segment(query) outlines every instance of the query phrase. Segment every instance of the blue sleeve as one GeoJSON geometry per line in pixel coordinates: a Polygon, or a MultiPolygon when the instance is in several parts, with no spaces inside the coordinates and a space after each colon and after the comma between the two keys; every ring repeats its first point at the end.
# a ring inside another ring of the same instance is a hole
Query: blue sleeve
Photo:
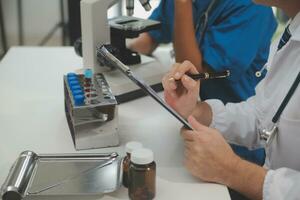
{"type": "Polygon", "coordinates": [[[203,43],[201,46],[204,62],[208,64],[214,71],[222,71],[228,69],[231,71],[231,75],[229,79],[232,81],[238,81],[242,74],[244,74],[250,67],[260,54],[264,56],[264,61],[267,61],[268,51],[271,41],[272,36],[277,26],[277,24],[271,9],[263,6],[255,5],[251,3],[250,5],[237,8],[231,9],[230,14],[223,12],[224,15],[220,17],[221,20],[208,27],[203,43]]]}
{"type": "Polygon", "coordinates": [[[161,1],[158,7],[155,9],[154,10],[150,16],[149,19],[155,20],[161,22],[161,28],[156,30],[153,30],[148,32],[151,37],[158,43],[170,43],[172,40],[172,36],[170,24],[171,20],[174,20],[169,18],[172,11],[166,9],[170,9],[169,6],[163,6],[169,3],[168,0],[161,0],[161,1]]]}

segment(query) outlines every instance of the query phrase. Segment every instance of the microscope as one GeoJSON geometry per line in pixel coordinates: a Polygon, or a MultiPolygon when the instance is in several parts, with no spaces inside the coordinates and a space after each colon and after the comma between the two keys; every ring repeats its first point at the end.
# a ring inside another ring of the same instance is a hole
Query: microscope
{"type": "MultiPolygon", "coordinates": [[[[140,97],[145,95],[143,91],[139,88],[129,79],[118,70],[116,70],[110,65],[104,62],[100,47],[104,45],[111,47],[112,54],[129,67],[136,74],[156,90],[162,90],[161,81],[163,75],[167,72],[170,65],[157,59],[151,58],[141,55],[126,48],[126,39],[138,37],[140,33],[156,29],[160,27],[160,22],[132,17],[134,5],[134,0],[126,0],[128,16],[122,16],[111,19],[107,18],[107,10],[118,1],[116,0],[81,0],[81,11],[82,41],[77,43],[75,46],[76,53],[83,56],[83,72],[71,72],[63,76],[65,112],[72,139],[76,150],[100,148],[118,146],[120,142],[118,132],[118,104],[140,97]]],[[[146,10],[150,10],[151,7],[148,0],[140,0],[140,2],[146,10]]]]}
{"type": "MultiPolygon", "coordinates": [[[[167,73],[170,65],[163,63],[157,58],[141,55],[126,48],[126,39],[138,37],[140,33],[160,28],[160,22],[157,21],[132,17],[134,8],[134,0],[126,0],[127,16],[122,16],[111,19],[108,19],[107,10],[112,6],[118,2],[118,0],[81,0],[81,18],[82,40],[82,48],[83,64],[84,68],[88,68],[93,69],[94,73],[102,73],[111,89],[113,94],[116,98],[118,103],[121,103],[135,99],[145,95],[142,91],[122,74],[118,71],[102,65],[99,56],[97,56],[97,48],[105,44],[109,44],[116,49],[116,57],[131,68],[132,71],[146,81],[151,87],[157,91],[161,91],[162,87],[161,82],[163,75],[167,73]]],[[[148,0],[139,0],[146,11],[150,11],[151,7],[148,0]]]]}

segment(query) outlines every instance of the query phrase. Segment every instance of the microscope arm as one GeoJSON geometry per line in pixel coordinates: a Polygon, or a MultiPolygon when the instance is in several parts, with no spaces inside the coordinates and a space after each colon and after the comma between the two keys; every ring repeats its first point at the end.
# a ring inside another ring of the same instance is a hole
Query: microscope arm
{"type": "MultiPolygon", "coordinates": [[[[110,28],[107,17],[107,10],[116,3],[121,0],[81,0],[81,19],[82,41],[82,46],[83,66],[86,68],[93,68],[95,73],[99,72],[104,71],[99,65],[97,61],[96,46],[100,44],[111,44],[110,32],[110,28]]],[[[128,14],[133,14],[134,0],[126,0],[128,14]]],[[[142,5],[146,11],[150,11],[151,7],[148,0],[138,0],[142,5]]]]}
{"type": "Polygon", "coordinates": [[[80,4],[81,4],[81,19],[82,41],[83,67],[87,68],[100,69],[99,65],[96,58],[96,45],[100,43],[103,44],[110,43],[110,29],[107,18],[107,10],[112,6],[120,0],[82,0],[80,4]]]}

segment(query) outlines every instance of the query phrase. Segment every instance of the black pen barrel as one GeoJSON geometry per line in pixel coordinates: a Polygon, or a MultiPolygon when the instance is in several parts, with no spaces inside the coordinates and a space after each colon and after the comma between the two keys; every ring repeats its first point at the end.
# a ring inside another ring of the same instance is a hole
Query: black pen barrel
{"type": "Polygon", "coordinates": [[[225,70],[227,71],[217,72],[210,72],[210,73],[208,72],[196,74],[188,74],[188,76],[195,80],[206,79],[210,79],[225,78],[229,76],[230,74],[229,70],[225,70]]]}

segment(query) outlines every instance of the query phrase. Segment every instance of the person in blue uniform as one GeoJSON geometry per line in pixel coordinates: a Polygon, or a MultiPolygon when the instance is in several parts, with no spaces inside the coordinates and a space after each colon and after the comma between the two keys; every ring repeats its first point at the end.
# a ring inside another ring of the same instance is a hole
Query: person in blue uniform
{"type": "MultiPolygon", "coordinates": [[[[204,14],[213,0],[161,0],[160,4],[153,12],[149,19],[160,21],[162,25],[160,29],[141,34],[138,38],[134,39],[129,45],[131,49],[144,54],[151,54],[159,44],[173,42],[173,44],[176,62],[182,62],[188,60],[195,65],[199,72],[212,71],[219,71],[230,70],[231,75],[228,79],[208,80],[201,83],[200,97],[202,100],[211,99],[220,99],[223,103],[243,101],[255,94],[255,87],[260,80],[264,77],[265,73],[264,71],[261,77],[255,77],[256,72],[260,71],[266,62],[268,57],[271,39],[276,29],[277,25],[271,8],[255,4],[250,0],[216,0],[208,14],[206,32],[203,34],[204,14]]],[[[265,154],[263,149],[252,151],[240,146],[232,145],[234,151],[243,158],[261,165],[264,164],[265,154]]]]}

